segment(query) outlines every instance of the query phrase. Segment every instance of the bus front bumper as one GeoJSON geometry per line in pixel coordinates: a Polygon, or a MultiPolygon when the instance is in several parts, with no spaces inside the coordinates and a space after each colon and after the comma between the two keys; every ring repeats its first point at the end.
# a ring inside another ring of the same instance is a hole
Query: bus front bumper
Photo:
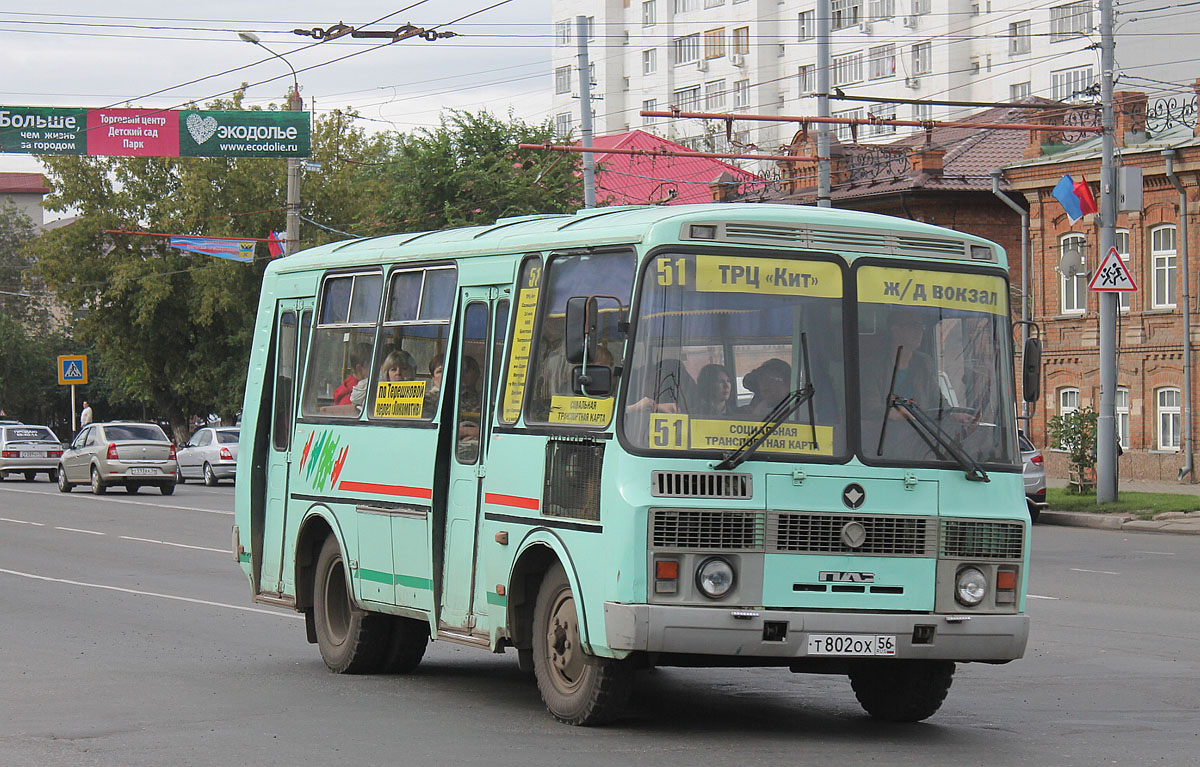
{"type": "Polygon", "coordinates": [[[757,609],[739,609],[614,603],[605,602],[606,644],[614,651],[636,651],[750,658],[798,658],[821,657],[816,649],[810,653],[810,637],[894,637],[894,653],[878,653],[898,658],[996,662],[1022,658],[1028,639],[1029,617],[1023,614],[948,614],[839,613],[757,609]]]}

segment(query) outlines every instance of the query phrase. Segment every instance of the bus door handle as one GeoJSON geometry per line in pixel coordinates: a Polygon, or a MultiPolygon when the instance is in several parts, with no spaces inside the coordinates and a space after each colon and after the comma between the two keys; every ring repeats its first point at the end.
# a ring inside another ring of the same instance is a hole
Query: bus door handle
{"type": "Polygon", "coordinates": [[[485,477],[487,472],[485,464],[480,464],[476,465],[475,470],[475,474],[477,478],[481,478],[485,477]]]}

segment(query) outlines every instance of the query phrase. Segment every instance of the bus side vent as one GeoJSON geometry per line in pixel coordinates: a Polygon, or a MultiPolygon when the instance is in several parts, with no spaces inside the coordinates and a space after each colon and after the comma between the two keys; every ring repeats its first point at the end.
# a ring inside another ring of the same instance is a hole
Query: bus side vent
{"type": "Polygon", "coordinates": [[[653,471],[651,477],[651,495],[656,497],[735,499],[750,499],[753,494],[751,475],[746,473],[666,471],[653,471]]]}
{"type": "Polygon", "coordinates": [[[813,231],[811,237],[811,246],[816,248],[878,253],[886,253],[890,251],[886,235],[874,232],[862,232],[850,230],[839,230],[822,229],[813,231]]]}
{"type": "Polygon", "coordinates": [[[698,549],[728,551],[762,551],[764,541],[764,513],[760,511],[656,509],[651,512],[650,546],[654,549],[698,549]]]}
{"type": "Polygon", "coordinates": [[[936,544],[936,517],[927,517],[775,512],[771,516],[768,527],[769,551],[779,552],[810,553],[906,557],[933,557],[936,544]],[[850,523],[856,523],[866,530],[861,545],[851,547],[846,540],[854,540],[854,536],[842,534],[850,523]]]}
{"type": "Polygon", "coordinates": [[[785,242],[804,245],[807,240],[807,230],[792,226],[748,223],[727,223],[725,229],[725,239],[733,241],[765,241],[769,243],[785,242]]]}
{"type": "Polygon", "coordinates": [[[958,258],[963,259],[968,258],[969,253],[965,242],[960,240],[943,239],[902,235],[896,235],[896,255],[913,255],[958,258]]]}
{"type": "Polygon", "coordinates": [[[604,447],[603,443],[552,440],[547,443],[543,515],[596,521],[600,521],[601,473],[604,447]]]}
{"type": "Polygon", "coordinates": [[[1021,523],[979,520],[944,519],[942,523],[940,548],[941,556],[954,558],[1019,560],[1023,558],[1024,527],[1021,523]]]}

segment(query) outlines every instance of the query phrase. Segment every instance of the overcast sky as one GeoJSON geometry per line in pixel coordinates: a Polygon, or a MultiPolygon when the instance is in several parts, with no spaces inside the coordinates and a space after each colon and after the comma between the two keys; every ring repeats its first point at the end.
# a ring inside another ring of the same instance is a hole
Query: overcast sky
{"type": "MultiPolygon", "coordinates": [[[[540,122],[549,114],[551,85],[549,0],[411,0],[396,2],[290,0],[282,3],[218,0],[187,4],[145,0],[41,0],[36,11],[0,11],[0,105],[175,108],[192,101],[202,105],[249,82],[247,102],[254,104],[282,103],[293,79],[287,65],[258,46],[238,39],[238,31],[254,32],[270,50],[285,57],[297,71],[305,108],[320,113],[347,106],[358,110],[367,130],[403,130],[436,123],[443,108],[486,109],[502,115],[511,108],[522,118],[540,122]],[[393,30],[406,23],[455,31],[462,36],[430,42],[413,38],[385,46],[380,41],[343,38],[314,45],[314,38],[294,35],[292,29],[327,28],[338,23],[374,30],[393,30]]],[[[41,166],[30,156],[0,153],[0,171],[39,171],[41,166]]]]}

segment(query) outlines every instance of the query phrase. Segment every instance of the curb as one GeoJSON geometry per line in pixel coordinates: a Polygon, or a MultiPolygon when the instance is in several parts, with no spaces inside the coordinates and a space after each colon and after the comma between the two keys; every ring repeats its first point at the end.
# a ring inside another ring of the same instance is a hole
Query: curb
{"type": "Polygon", "coordinates": [[[1057,511],[1047,509],[1040,513],[1038,524],[1044,524],[1139,532],[1156,532],[1182,534],[1200,534],[1200,519],[1176,520],[1141,520],[1127,514],[1097,514],[1085,512],[1057,511]]]}

